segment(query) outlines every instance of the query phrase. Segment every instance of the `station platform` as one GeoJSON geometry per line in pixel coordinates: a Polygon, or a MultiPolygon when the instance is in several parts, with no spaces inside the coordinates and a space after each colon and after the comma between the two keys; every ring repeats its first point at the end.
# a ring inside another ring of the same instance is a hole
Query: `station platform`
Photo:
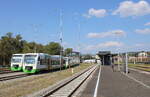
{"type": "MultiPolygon", "coordinates": [[[[150,97],[150,88],[143,85],[130,78],[124,74],[120,72],[116,71],[117,72],[113,72],[112,68],[109,66],[101,66],[101,71],[100,68],[100,67],[97,69],[88,83],[86,87],[83,92],[82,91],[81,97],[150,97]],[[99,74],[100,76],[98,87],[97,89],[97,93],[95,92],[96,90],[97,81],[99,74]],[[99,70],[100,71],[100,75],[99,72],[99,70]]],[[[137,71],[136,75],[138,73],[137,71]]],[[[131,71],[130,73],[132,73],[131,71]]]]}

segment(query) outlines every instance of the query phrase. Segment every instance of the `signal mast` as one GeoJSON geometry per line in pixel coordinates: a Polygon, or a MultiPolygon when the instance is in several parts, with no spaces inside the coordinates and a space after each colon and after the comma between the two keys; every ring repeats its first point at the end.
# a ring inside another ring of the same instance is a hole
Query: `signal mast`
{"type": "Polygon", "coordinates": [[[61,10],[60,12],[60,20],[59,24],[60,32],[60,38],[59,36],[60,42],[60,63],[61,67],[60,65],[60,71],[62,66],[62,62],[63,50],[63,44],[62,46],[63,40],[63,15],[61,10]]]}

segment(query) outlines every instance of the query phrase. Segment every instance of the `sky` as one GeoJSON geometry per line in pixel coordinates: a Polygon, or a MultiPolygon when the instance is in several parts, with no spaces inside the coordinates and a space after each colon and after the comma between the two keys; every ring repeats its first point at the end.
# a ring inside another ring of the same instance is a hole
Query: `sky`
{"type": "Polygon", "coordinates": [[[21,34],[24,40],[26,40],[30,42],[33,41],[40,43],[44,45],[49,43],[53,41],[60,42],[60,32],[62,32],[63,40],[63,44],[64,48],[72,48],[77,51],[84,53],[96,53],[99,51],[103,51],[107,50],[114,52],[144,51],[150,51],[150,0],[0,0],[0,36],[4,35],[8,32],[13,32],[14,35],[21,34]]]}

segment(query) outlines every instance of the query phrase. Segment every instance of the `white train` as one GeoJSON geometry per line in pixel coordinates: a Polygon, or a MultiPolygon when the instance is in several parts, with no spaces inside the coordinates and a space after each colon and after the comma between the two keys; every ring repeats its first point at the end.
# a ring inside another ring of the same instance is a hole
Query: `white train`
{"type": "Polygon", "coordinates": [[[23,67],[24,61],[24,55],[26,54],[13,54],[11,60],[11,70],[14,71],[21,71],[23,67]]]}
{"type": "Polygon", "coordinates": [[[81,62],[80,61],[79,57],[64,57],[63,60],[64,58],[65,62],[64,66],[67,67],[75,65],[77,65],[81,62]]]}
{"type": "Polygon", "coordinates": [[[62,64],[61,66],[60,63],[60,56],[58,55],[50,55],[42,53],[27,53],[26,55],[25,53],[24,60],[23,71],[26,73],[35,73],[42,70],[47,70],[54,69],[62,67],[68,67],[70,65],[79,64],[79,59],[77,62],[77,57],[75,62],[75,58],[71,57],[73,58],[66,57],[62,57],[61,65],[62,64]]]}

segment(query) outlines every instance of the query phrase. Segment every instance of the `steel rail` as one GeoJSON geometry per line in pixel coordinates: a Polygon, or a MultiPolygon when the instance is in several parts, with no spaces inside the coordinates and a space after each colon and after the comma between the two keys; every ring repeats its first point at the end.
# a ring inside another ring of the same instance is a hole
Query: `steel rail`
{"type": "Polygon", "coordinates": [[[0,81],[4,81],[14,79],[23,77],[30,76],[26,74],[17,74],[19,75],[14,75],[8,76],[0,77],[0,81]]]}
{"type": "MultiPolygon", "coordinates": [[[[76,88],[73,89],[73,91],[71,91],[69,95],[66,96],[66,97],[71,97],[86,80],[92,74],[92,72],[94,72],[94,70],[96,70],[96,67],[95,66],[92,66],[91,68],[89,68],[83,72],[81,73],[65,83],[52,90],[46,94],[42,95],[42,97],[51,97],[51,95],[52,95],[57,92],[58,90],[63,89],[67,85],[74,81],[75,79],[79,78],[81,76],[86,73],[85,73],[90,72],[89,74],[87,75],[86,78],[83,79],[82,82],[76,88]],[[91,69],[92,71],[90,72],[91,69]],[[93,70],[92,70],[93,69],[93,70]]],[[[60,95],[61,96],[61,95],[60,95]]]]}

